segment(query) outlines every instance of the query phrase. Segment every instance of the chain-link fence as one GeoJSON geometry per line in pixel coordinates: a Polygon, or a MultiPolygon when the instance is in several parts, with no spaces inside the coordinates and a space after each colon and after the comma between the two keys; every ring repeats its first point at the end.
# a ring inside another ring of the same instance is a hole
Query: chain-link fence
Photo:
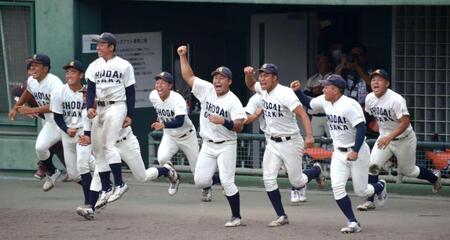
{"type": "MultiPolygon", "coordinates": [[[[248,134],[242,133],[238,135],[237,145],[238,143],[237,154],[237,174],[253,174],[262,175],[261,165],[266,143],[266,137],[262,134],[248,134]]],[[[416,154],[416,165],[433,170],[440,170],[442,174],[443,178],[449,178],[450,152],[450,143],[440,142],[418,142],[416,154]]],[[[333,148],[331,139],[323,138],[315,139],[315,147],[306,149],[303,158],[303,167],[307,168],[317,161],[321,162],[325,169],[328,170],[330,165],[332,150],[333,148]]],[[[396,158],[392,157],[385,165],[381,173],[385,179],[400,182],[423,182],[414,178],[407,178],[398,174],[396,158]]],[[[158,164],[156,155],[159,142],[162,136],[162,132],[155,131],[150,134],[149,146],[149,160],[150,164],[158,164]]],[[[188,162],[183,153],[179,151],[172,160],[177,169],[187,170],[188,162]]],[[[370,147],[374,147],[375,139],[366,140],[370,147]]],[[[450,179],[444,179],[444,184],[450,184],[450,179]]],[[[286,173],[282,170],[280,173],[282,175],[286,173]]],[[[199,143],[201,147],[201,140],[199,137],[199,143]]]]}

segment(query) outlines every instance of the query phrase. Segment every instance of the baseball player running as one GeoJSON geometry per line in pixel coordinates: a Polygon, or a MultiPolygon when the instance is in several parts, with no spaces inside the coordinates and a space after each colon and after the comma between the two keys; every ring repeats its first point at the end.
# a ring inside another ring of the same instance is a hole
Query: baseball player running
{"type": "Polygon", "coordinates": [[[67,172],[71,180],[80,184],[83,191],[85,204],[89,204],[89,189],[91,181],[91,176],[89,162],[91,154],[91,147],[79,145],[78,142],[79,137],[83,132],[83,126],[82,111],[86,108],[85,104],[84,95],[86,90],[81,82],[84,77],[84,68],[81,62],[74,60],[67,64],[62,68],[66,71],[65,76],[67,82],[63,87],[56,90],[52,93],[51,100],[51,109],[54,115],[54,120],[62,132],[61,133],[67,172]]]}
{"type": "Polygon", "coordinates": [[[61,140],[61,135],[54,121],[53,115],[50,110],[50,99],[53,91],[63,86],[62,81],[56,76],[48,72],[50,71],[51,65],[50,59],[46,54],[38,53],[31,58],[31,67],[33,72],[27,81],[27,90],[23,92],[20,98],[12,108],[9,113],[8,116],[10,120],[14,120],[17,112],[30,116],[36,116],[43,113],[45,118],[42,128],[37,137],[35,147],[38,161],[42,161],[47,170],[46,175],[47,175],[46,180],[43,186],[43,191],[49,191],[54,187],[56,179],[58,178],[61,173],[51,162],[52,156],[49,150],[49,148],[61,140]],[[33,97],[38,106],[33,107],[23,105],[32,99],[33,97]]]}
{"type": "MultiPolygon", "coordinates": [[[[395,92],[389,89],[390,83],[389,73],[382,69],[377,69],[370,75],[372,92],[366,97],[365,104],[365,110],[376,119],[379,126],[380,134],[371,152],[369,168],[369,183],[377,182],[380,168],[394,155],[397,159],[399,173],[411,177],[428,180],[432,185],[432,192],[438,192],[442,187],[440,171],[432,172],[425,168],[416,166],[416,152],[417,140],[413,129],[410,123],[410,118],[405,99],[395,92]]],[[[366,202],[356,208],[361,211],[375,210],[374,197],[372,196],[366,199],[366,202]]]]}
{"type": "Polygon", "coordinates": [[[289,223],[288,217],[284,210],[281,200],[281,195],[277,183],[277,175],[283,163],[285,165],[291,185],[297,188],[304,188],[309,181],[313,179],[317,180],[319,186],[323,186],[324,182],[324,178],[320,165],[316,164],[313,167],[302,172],[302,161],[304,146],[304,142],[297,124],[296,115],[300,118],[304,126],[306,133],[306,145],[311,147],[314,142],[312,134],[311,124],[308,116],[298,99],[295,96],[293,90],[278,83],[278,67],[271,63],[264,63],[258,71],[258,76],[259,82],[256,82],[253,76],[254,72],[253,67],[249,66],[244,69],[246,86],[250,89],[261,95],[262,107],[266,124],[267,144],[263,158],[263,178],[265,189],[277,215],[278,218],[268,224],[269,227],[275,227],[284,225],[289,223]]]}
{"type": "Polygon", "coordinates": [[[119,198],[127,191],[128,187],[126,183],[122,181],[121,164],[121,158],[115,146],[120,130],[131,125],[134,110],[135,98],[135,80],[133,67],[129,62],[115,55],[116,45],[116,39],[113,34],[104,32],[94,41],[98,44],[96,48],[99,58],[90,64],[85,75],[88,83],[87,104],[87,115],[90,119],[94,119],[92,130],[92,148],[97,161],[101,162],[106,161],[111,169],[110,171],[99,171],[103,189],[101,199],[110,196],[115,200],[119,198]],[[115,188],[107,188],[107,183],[111,172],[114,178],[115,188]],[[94,109],[94,103],[96,97],[98,106],[94,109]]]}
{"type": "MultiPolygon", "coordinates": [[[[158,120],[150,125],[156,130],[163,129],[164,133],[158,149],[157,157],[160,165],[173,165],[170,161],[173,155],[177,153],[180,148],[188,159],[191,171],[194,175],[197,158],[199,153],[199,149],[196,131],[187,113],[187,107],[186,102],[180,94],[172,90],[173,84],[173,75],[167,72],[162,72],[155,77],[155,89],[150,93],[149,98],[157,113],[158,120]]],[[[211,186],[202,190],[202,201],[211,201],[212,196],[211,191],[211,186]]],[[[175,182],[171,182],[168,190],[170,195],[173,195],[177,192],[180,181],[178,178],[175,182]]],[[[168,168],[158,168],[162,172],[158,175],[167,175],[168,168]]]]}
{"type": "Polygon", "coordinates": [[[186,46],[180,46],[177,50],[180,60],[182,75],[186,83],[192,88],[192,92],[201,104],[200,121],[200,135],[204,141],[195,167],[194,178],[195,184],[199,187],[203,188],[211,186],[214,173],[218,167],[220,180],[231,209],[232,215],[231,220],[226,223],[224,227],[234,227],[242,225],[240,210],[240,197],[238,189],[234,182],[236,166],[237,142],[237,132],[242,131],[246,115],[241,103],[234,93],[231,92],[229,88],[232,82],[232,73],[230,69],[223,66],[218,68],[211,73],[213,79],[211,83],[201,79],[195,76],[186,56],[186,46]]]}
{"type": "MultiPolygon", "coordinates": [[[[256,120],[258,120],[259,125],[260,129],[264,134],[266,139],[266,143],[270,141],[270,137],[267,133],[267,129],[263,113],[261,102],[261,94],[255,93],[249,100],[247,104],[244,108],[246,112],[247,116],[247,120],[246,120],[245,124],[250,124],[256,120]]],[[[307,184],[301,188],[297,188],[293,186],[291,188],[291,203],[297,204],[297,203],[306,201],[306,192],[307,184]]]]}
{"type": "Polygon", "coordinates": [[[291,86],[295,91],[300,100],[304,105],[313,110],[323,110],[326,115],[329,128],[334,147],[330,169],[330,176],[334,197],[339,207],[346,217],[349,224],[341,229],[341,233],[353,233],[360,232],[362,229],[353,212],[350,199],[346,191],[345,187],[349,177],[352,177],[353,188],[355,193],[361,197],[368,197],[380,192],[384,199],[387,194],[385,190],[385,181],[381,180],[376,183],[367,184],[370,150],[368,146],[365,142],[365,136],[366,128],[364,115],[361,107],[357,101],[348,97],[343,95],[346,86],[346,82],[340,75],[332,74],[326,80],[322,80],[323,90],[324,94],[318,97],[311,99],[300,90],[301,85],[299,81],[292,82],[291,86]]]}

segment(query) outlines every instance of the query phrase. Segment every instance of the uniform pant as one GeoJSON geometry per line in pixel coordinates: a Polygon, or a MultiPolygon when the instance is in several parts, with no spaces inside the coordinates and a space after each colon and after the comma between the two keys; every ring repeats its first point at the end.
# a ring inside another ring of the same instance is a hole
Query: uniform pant
{"type": "Polygon", "coordinates": [[[332,188],[335,200],[341,199],[347,195],[345,187],[349,177],[352,176],[353,189],[356,194],[361,197],[366,197],[370,196],[374,194],[374,189],[372,185],[368,184],[368,172],[369,166],[370,150],[367,144],[364,142],[358,154],[357,160],[353,161],[348,161],[347,158],[348,152],[343,152],[337,149],[335,149],[333,153],[332,158],[330,169],[330,175],[332,188]]]}
{"type": "Polygon", "coordinates": [[[50,156],[50,150],[49,152],[50,147],[57,143],[57,142],[61,141],[61,134],[58,129],[58,127],[55,123],[48,120],[47,121],[43,121],[43,126],[41,130],[38,135],[35,146],[38,161],[45,160],[47,160],[50,156]]]}
{"type": "Polygon", "coordinates": [[[195,169],[194,178],[195,184],[200,188],[210,187],[212,184],[212,177],[218,167],[220,180],[225,192],[225,196],[233,196],[239,191],[235,183],[237,144],[235,140],[226,142],[219,144],[212,143],[204,140],[199,155],[195,169]]]}
{"type": "Polygon", "coordinates": [[[76,182],[80,181],[80,174],[90,173],[89,161],[91,156],[91,146],[83,146],[78,144],[79,136],[84,131],[79,130],[74,138],[64,133],[61,133],[65,161],[66,163],[66,169],[70,179],[76,182]]]}
{"type": "Polygon", "coordinates": [[[277,177],[280,169],[283,163],[286,168],[291,185],[297,188],[303,187],[308,182],[308,178],[302,171],[302,162],[304,147],[304,141],[300,135],[293,135],[290,140],[281,142],[276,142],[268,138],[265,152],[263,158],[263,178],[265,189],[268,192],[278,189],[277,181],[277,177]]]}
{"type": "Polygon", "coordinates": [[[402,139],[394,140],[389,143],[385,149],[378,149],[378,139],[373,148],[370,159],[370,164],[371,174],[378,175],[378,170],[382,168],[386,162],[394,155],[397,158],[398,172],[406,176],[415,178],[419,176],[420,170],[416,165],[416,155],[417,139],[414,131],[409,134],[409,135],[402,139]]]}
{"type": "Polygon", "coordinates": [[[194,130],[186,135],[188,136],[180,137],[176,137],[166,134],[163,135],[161,142],[159,146],[157,155],[159,164],[163,166],[166,162],[171,160],[172,156],[176,154],[180,149],[184,153],[188,160],[190,168],[192,173],[194,173],[197,160],[199,153],[199,146],[196,131],[194,130]]]}
{"type": "Polygon", "coordinates": [[[125,119],[127,111],[127,107],[125,102],[117,102],[107,106],[97,106],[97,116],[93,121],[91,138],[93,150],[97,161],[101,162],[105,162],[109,164],[121,163],[121,158],[117,149],[115,146],[116,142],[119,137],[119,133],[122,128],[123,123],[125,119]]]}

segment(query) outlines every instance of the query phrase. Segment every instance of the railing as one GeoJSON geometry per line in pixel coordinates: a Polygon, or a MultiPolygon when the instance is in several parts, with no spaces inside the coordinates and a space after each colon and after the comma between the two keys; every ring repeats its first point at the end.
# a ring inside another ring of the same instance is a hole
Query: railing
{"type": "MultiPolygon", "coordinates": [[[[266,142],[264,134],[255,134],[239,133],[237,142],[238,146],[237,151],[236,173],[246,175],[262,175],[261,163],[263,158],[266,142]]],[[[441,170],[443,177],[443,184],[450,184],[449,173],[450,155],[450,143],[442,142],[417,142],[416,165],[424,167],[433,170],[441,170]]],[[[322,162],[326,170],[329,169],[329,165],[331,160],[332,146],[332,140],[328,138],[317,138],[315,141],[315,148],[310,148],[305,150],[303,168],[311,166],[316,161],[322,162]]],[[[386,164],[383,171],[381,173],[382,177],[390,181],[403,182],[412,182],[416,183],[425,181],[419,179],[401,176],[397,171],[397,165],[395,157],[392,157],[386,164]]],[[[159,142],[162,136],[162,131],[155,131],[150,134],[149,141],[149,164],[158,164],[156,155],[159,142]]],[[[189,171],[188,162],[183,153],[180,150],[172,159],[173,163],[178,170],[185,171],[189,171]]],[[[372,149],[376,139],[368,139],[367,142],[372,149]]],[[[285,171],[281,170],[279,175],[286,175],[285,171]]],[[[201,147],[201,140],[199,137],[199,143],[201,147]]]]}

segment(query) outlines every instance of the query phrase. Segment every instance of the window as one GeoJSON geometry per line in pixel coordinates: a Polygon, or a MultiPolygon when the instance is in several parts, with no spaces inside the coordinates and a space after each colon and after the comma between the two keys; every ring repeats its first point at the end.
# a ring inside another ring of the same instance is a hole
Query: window
{"type": "Polygon", "coordinates": [[[20,125],[35,126],[37,120],[18,115],[15,122],[10,122],[7,117],[9,110],[15,103],[13,91],[16,87],[21,85],[27,78],[25,59],[31,56],[33,47],[32,43],[33,41],[32,29],[31,6],[23,6],[20,4],[0,5],[0,125],[20,125]]]}

